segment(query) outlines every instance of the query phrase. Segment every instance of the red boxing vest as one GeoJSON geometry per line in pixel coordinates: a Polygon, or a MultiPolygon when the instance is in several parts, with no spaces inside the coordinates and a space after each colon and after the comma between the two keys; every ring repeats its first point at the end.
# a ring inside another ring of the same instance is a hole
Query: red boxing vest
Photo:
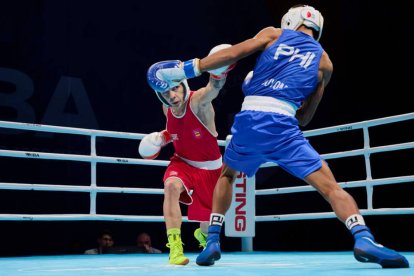
{"type": "Polygon", "coordinates": [[[194,161],[212,161],[221,158],[221,154],[217,140],[217,136],[213,135],[191,110],[190,103],[191,98],[194,92],[192,90],[186,103],[186,107],[183,115],[177,116],[172,113],[171,108],[168,108],[167,115],[167,131],[171,134],[176,154],[181,157],[194,161]]]}

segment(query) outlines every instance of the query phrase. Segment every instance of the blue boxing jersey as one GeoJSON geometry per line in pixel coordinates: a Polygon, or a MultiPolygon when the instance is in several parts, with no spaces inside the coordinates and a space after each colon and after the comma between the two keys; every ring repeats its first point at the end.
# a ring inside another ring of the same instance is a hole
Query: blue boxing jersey
{"type": "Polygon", "coordinates": [[[319,62],[323,52],[321,45],[310,36],[302,32],[284,29],[281,35],[274,44],[262,52],[258,58],[254,70],[252,79],[248,82],[244,83],[242,88],[245,96],[268,96],[289,102],[297,108],[301,106],[302,102],[310,94],[315,91],[318,81],[318,72],[319,62]]]}

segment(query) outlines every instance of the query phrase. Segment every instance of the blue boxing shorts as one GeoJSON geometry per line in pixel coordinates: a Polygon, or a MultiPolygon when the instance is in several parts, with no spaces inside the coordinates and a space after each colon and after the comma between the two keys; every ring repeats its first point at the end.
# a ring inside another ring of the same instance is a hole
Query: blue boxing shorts
{"type": "Polygon", "coordinates": [[[237,114],[231,129],[232,137],[230,142],[225,151],[224,158],[224,162],[233,169],[244,172],[248,177],[252,177],[263,163],[272,162],[276,163],[283,169],[295,176],[301,179],[321,168],[322,164],[321,158],[318,152],[312,147],[299,128],[297,118],[272,112],[268,112],[244,110],[237,114]]]}

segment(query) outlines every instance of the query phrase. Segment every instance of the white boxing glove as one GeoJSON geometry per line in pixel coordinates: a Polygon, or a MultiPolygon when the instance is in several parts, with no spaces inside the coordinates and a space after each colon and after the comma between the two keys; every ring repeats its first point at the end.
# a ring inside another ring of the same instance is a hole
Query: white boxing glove
{"type": "MultiPolygon", "coordinates": [[[[228,72],[232,70],[236,65],[235,63],[230,65],[225,66],[215,69],[208,71],[214,79],[221,79],[226,77],[228,72]]],[[[231,44],[221,44],[214,47],[210,50],[209,55],[211,55],[223,49],[228,48],[232,46],[231,44]]]]}
{"type": "Polygon", "coordinates": [[[167,130],[164,130],[160,132],[154,132],[147,135],[142,139],[139,145],[139,153],[143,159],[155,159],[159,154],[161,150],[161,148],[168,144],[168,143],[172,141],[171,135],[169,134],[167,130]]]}

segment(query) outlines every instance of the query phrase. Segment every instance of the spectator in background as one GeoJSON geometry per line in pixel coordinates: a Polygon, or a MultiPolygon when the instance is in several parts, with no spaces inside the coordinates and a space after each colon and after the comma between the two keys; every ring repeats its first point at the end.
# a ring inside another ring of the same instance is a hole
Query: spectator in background
{"type": "Polygon", "coordinates": [[[108,230],[103,230],[99,235],[97,239],[98,248],[89,249],[84,252],[84,254],[103,254],[108,253],[109,250],[112,246],[113,248],[114,242],[112,237],[112,233],[108,230]]]}
{"type": "Polygon", "coordinates": [[[158,249],[153,247],[152,246],[151,238],[149,234],[145,232],[141,232],[137,237],[137,246],[144,249],[144,253],[151,253],[153,254],[162,253],[161,250],[158,249]]]}

